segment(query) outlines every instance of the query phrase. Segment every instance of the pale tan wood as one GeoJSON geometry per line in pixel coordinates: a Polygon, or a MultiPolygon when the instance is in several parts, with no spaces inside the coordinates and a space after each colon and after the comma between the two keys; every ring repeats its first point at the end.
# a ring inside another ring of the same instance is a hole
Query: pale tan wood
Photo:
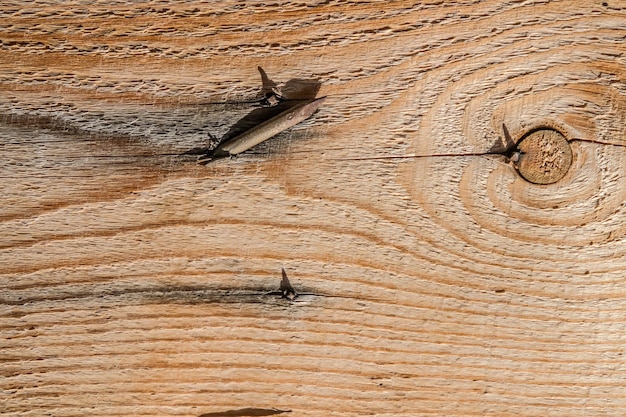
{"type": "Polygon", "coordinates": [[[626,62],[625,57],[626,9],[621,1],[598,2],[405,2],[331,3],[214,1],[206,3],[4,3],[0,8],[0,179],[0,367],[3,415],[197,416],[234,410],[291,410],[291,415],[622,416],[626,407],[626,62]],[[305,90],[330,97],[315,116],[236,158],[199,166],[187,151],[212,145],[253,108],[263,93],[257,65],[291,98],[302,98],[305,90]],[[515,140],[537,126],[556,128],[571,141],[574,165],[562,180],[544,187],[523,181],[503,155],[471,156],[504,147],[503,124],[515,140]],[[296,290],[309,294],[293,304],[267,292],[278,290],[283,266],[296,290]],[[395,158],[439,154],[466,156],[395,158]]]}

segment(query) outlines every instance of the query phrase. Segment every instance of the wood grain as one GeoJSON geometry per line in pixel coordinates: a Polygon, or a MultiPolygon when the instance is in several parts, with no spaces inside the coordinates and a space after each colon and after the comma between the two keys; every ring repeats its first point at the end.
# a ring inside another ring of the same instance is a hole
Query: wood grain
{"type": "Polygon", "coordinates": [[[7,416],[191,416],[289,411],[295,416],[412,415],[429,416],[623,416],[626,405],[626,8],[622,1],[544,1],[306,2],[221,2],[4,2],[0,9],[0,333],[0,412],[7,416]],[[329,96],[318,114],[235,158],[197,165],[197,151],[210,148],[265,113],[257,106],[269,84],[262,85],[258,65],[289,100],[329,96]],[[505,148],[504,125],[514,140],[541,126],[558,130],[571,142],[573,165],[562,180],[545,186],[526,182],[497,150],[505,148]],[[267,293],[278,290],[283,266],[298,293],[311,293],[294,303],[267,293]]]}

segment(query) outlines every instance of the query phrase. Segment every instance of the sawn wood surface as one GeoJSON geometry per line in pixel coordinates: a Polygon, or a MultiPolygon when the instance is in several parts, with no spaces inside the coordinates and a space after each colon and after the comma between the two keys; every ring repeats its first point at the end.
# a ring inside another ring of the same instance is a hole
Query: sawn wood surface
{"type": "Polygon", "coordinates": [[[200,416],[255,415],[324,416],[622,416],[626,415],[626,7],[624,1],[226,1],[201,2],[3,1],[0,9],[0,412],[4,416],[200,416]],[[558,130],[570,143],[574,162],[563,179],[546,186],[523,180],[504,154],[507,130],[514,141],[540,126],[558,130]],[[226,139],[298,100],[329,97],[314,116],[235,158],[197,164],[198,157],[226,139]],[[282,267],[301,296],[293,302],[279,297],[282,267]],[[260,107],[261,98],[275,90],[287,99],[276,107],[260,107]]]}

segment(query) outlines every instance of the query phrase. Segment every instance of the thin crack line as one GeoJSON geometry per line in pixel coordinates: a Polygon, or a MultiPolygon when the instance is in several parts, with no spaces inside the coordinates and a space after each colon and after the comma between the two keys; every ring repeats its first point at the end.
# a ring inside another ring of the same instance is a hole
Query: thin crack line
{"type": "Polygon", "coordinates": [[[348,161],[355,160],[353,161],[366,160],[376,160],[399,159],[416,159],[420,158],[443,157],[463,157],[478,156],[499,155],[506,156],[501,152],[486,152],[484,153],[474,153],[456,154],[452,153],[448,154],[441,154],[419,155],[405,155],[375,156],[370,157],[366,156],[365,157],[343,158],[327,158],[327,160],[348,161]]]}

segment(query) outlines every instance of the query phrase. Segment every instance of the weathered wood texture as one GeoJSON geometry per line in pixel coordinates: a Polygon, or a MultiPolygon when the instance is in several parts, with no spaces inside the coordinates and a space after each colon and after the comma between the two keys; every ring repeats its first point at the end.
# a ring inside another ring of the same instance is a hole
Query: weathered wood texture
{"type": "Polygon", "coordinates": [[[548,1],[302,2],[281,0],[269,2],[2,2],[0,9],[0,375],[0,412],[6,416],[197,416],[237,409],[286,410],[297,416],[407,415],[460,416],[623,416],[626,409],[626,10],[624,1],[548,1]],[[330,97],[315,116],[236,158],[198,165],[188,151],[213,145],[254,108],[262,93],[259,65],[288,98],[330,97]],[[562,180],[545,186],[525,182],[502,155],[473,155],[504,148],[503,124],[514,140],[538,126],[556,127],[571,143],[574,164],[562,180]],[[277,290],[283,266],[298,291],[316,293],[295,304],[265,292],[277,290]],[[400,157],[439,154],[459,156],[400,157]]]}

